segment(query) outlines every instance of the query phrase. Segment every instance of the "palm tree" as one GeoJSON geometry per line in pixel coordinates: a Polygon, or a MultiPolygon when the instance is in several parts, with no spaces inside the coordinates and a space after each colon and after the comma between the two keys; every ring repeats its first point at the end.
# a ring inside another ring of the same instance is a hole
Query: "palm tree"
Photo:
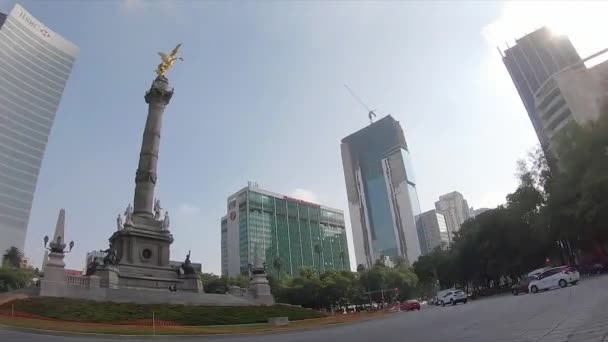
{"type": "Polygon", "coordinates": [[[341,261],[342,267],[342,269],[345,269],[344,263],[345,257],[345,252],[344,250],[340,250],[339,255],[341,261]]]}
{"type": "Polygon", "coordinates": [[[277,256],[274,260],[273,265],[277,273],[277,279],[280,279],[280,272],[283,266],[283,262],[281,258],[277,256]]]}
{"type": "Polygon", "coordinates": [[[22,253],[17,247],[13,246],[9,248],[8,248],[3,255],[3,263],[6,263],[11,266],[15,268],[19,268],[24,255],[22,253]]]}
{"type": "Polygon", "coordinates": [[[321,258],[322,248],[320,244],[316,244],[314,247],[314,250],[317,254],[319,258],[318,271],[320,277],[321,271],[321,258]]]}

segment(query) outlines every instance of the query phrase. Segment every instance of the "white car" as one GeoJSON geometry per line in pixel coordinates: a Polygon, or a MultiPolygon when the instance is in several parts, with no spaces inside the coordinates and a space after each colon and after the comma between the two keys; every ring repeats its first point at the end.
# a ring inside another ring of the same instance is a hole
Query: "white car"
{"type": "Polygon", "coordinates": [[[578,271],[568,266],[560,266],[562,267],[557,267],[546,270],[540,274],[533,280],[529,283],[528,288],[530,293],[536,293],[542,290],[546,290],[559,287],[563,288],[568,286],[570,284],[575,285],[580,279],[580,275],[578,271]]]}
{"type": "Polygon", "coordinates": [[[461,302],[466,304],[468,298],[467,294],[460,290],[452,290],[454,291],[449,291],[443,295],[443,297],[439,299],[442,306],[444,306],[447,304],[455,305],[460,302],[461,302]]]}

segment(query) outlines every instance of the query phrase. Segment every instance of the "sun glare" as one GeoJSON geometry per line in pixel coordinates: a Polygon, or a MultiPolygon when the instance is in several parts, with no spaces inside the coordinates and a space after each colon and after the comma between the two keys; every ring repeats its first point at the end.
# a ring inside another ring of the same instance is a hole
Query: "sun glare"
{"type": "Polygon", "coordinates": [[[608,47],[608,22],[604,19],[608,11],[608,2],[587,2],[550,1],[546,2],[509,2],[505,4],[502,14],[498,19],[486,27],[483,32],[492,44],[505,48],[505,42],[511,45],[513,40],[544,26],[548,27],[555,35],[565,35],[569,37],[581,55],[585,57],[607,47],[608,47]]]}

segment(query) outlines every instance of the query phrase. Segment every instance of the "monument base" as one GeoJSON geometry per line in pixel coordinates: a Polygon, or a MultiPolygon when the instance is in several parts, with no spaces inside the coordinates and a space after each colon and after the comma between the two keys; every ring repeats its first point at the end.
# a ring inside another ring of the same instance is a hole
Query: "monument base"
{"type": "Polygon", "coordinates": [[[183,281],[182,285],[181,290],[190,292],[201,293],[203,292],[203,286],[202,282],[200,278],[197,274],[189,274],[187,275],[183,275],[180,277],[183,281]]]}
{"type": "Polygon", "coordinates": [[[259,303],[265,305],[272,305],[275,303],[271,291],[267,277],[265,273],[255,274],[253,275],[249,285],[249,290],[254,299],[259,303]]]}
{"type": "Polygon", "coordinates": [[[45,296],[61,297],[65,295],[66,282],[65,269],[65,264],[63,260],[65,255],[62,253],[50,252],[48,256],[48,261],[44,269],[44,276],[41,280],[41,290],[40,295],[45,296]]]}
{"type": "Polygon", "coordinates": [[[100,269],[96,271],[96,274],[99,278],[99,286],[105,288],[118,288],[119,283],[118,272],[119,272],[117,267],[110,265],[106,265],[100,269]]]}
{"type": "Polygon", "coordinates": [[[116,248],[117,254],[117,285],[120,289],[124,287],[137,288],[166,289],[173,285],[177,288],[181,288],[183,283],[174,269],[170,267],[170,246],[173,241],[173,237],[169,231],[163,228],[162,222],[147,215],[135,213],[129,222],[125,223],[124,228],[115,232],[109,239],[110,243],[116,248]]]}

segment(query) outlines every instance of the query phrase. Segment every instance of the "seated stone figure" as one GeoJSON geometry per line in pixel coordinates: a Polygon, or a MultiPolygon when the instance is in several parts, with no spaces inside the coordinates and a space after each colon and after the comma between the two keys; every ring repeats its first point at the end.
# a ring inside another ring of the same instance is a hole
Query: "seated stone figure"
{"type": "Polygon", "coordinates": [[[195,274],[196,272],[192,265],[190,260],[191,250],[189,250],[189,253],[188,253],[184,262],[181,266],[182,271],[183,269],[183,274],[186,275],[195,274]]]}

